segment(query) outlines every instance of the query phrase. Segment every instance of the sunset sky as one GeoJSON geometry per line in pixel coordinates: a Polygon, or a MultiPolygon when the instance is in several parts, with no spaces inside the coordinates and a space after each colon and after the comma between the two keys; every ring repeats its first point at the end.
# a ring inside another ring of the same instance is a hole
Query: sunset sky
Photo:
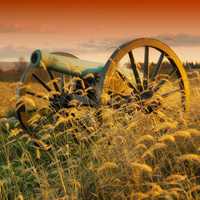
{"type": "Polygon", "coordinates": [[[1,2],[0,11],[0,60],[16,60],[21,56],[27,59],[32,51],[37,48],[48,50],[48,51],[55,50],[67,51],[75,54],[82,58],[100,61],[104,62],[110,55],[113,50],[122,42],[139,37],[152,37],[160,39],[164,41],[171,46],[184,61],[187,60],[200,61],[200,1],[196,0],[131,0],[92,0],[64,0],[12,0],[5,0],[1,2]]]}

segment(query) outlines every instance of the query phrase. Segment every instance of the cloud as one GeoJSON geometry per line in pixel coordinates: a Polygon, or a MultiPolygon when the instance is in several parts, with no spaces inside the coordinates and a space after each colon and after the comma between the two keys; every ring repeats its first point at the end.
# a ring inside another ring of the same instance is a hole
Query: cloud
{"type": "Polygon", "coordinates": [[[16,58],[16,59],[20,57],[26,57],[25,55],[26,53],[24,52],[30,52],[31,50],[30,48],[24,47],[20,46],[22,47],[17,47],[17,48],[11,45],[7,45],[9,46],[4,46],[0,47],[0,57],[1,59],[10,58],[16,58]]]}
{"type": "Polygon", "coordinates": [[[0,34],[3,33],[53,33],[56,31],[51,27],[49,27],[45,25],[41,25],[36,27],[34,27],[30,24],[31,25],[14,24],[5,24],[1,23],[0,26],[0,34]]]}
{"type": "MultiPolygon", "coordinates": [[[[35,49],[35,48],[23,46],[17,46],[9,45],[7,46],[1,46],[0,49],[0,59],[4,59],[2,60],[9,59],[13,59],[17,60],[21,57],[26,58],[24,59],[29,60],[30,57],[32,53],[35,49]]],[[[77,51],[78,53],[77,49],[58,48],[40,48],[44,51],[49,52],[73,52],[77,51]]]]}
{"type": "Polygon", "coordinates": [[[19,27],[12,25],[4,24],[0,24],[0,33],[14,33],[18,31],[19,31],[19,27]]]}
{"type": "MultiPolygon", "coordinates": [[[[84,43],[80,43],[79,47],[80,49],[80,50],[96,52],[100,52],[112,49],[113,50],[120,46],[122,44],[129,41],[134,39],[134,38],[130,38],[126,37],[128,38],[105,39],[101,40],[94,41],[96,40],[91,40],[84,43]]],[[[150,36],[150,38],[153,38],[161,40],[163,42],[164,42],[170,46],[175,47],[187,47],[200,46],[200,34],[199,36],[195,36],[186,34],[170,35],[169,35],[165,34],[167,35],[162,35],[150,36]]],[[[139,36],[135,37],[135,38],[136,39],[139,36]]]]}
{"type": "Polygon", "coordinates": [[[197,36],[185,34],[180,34],[176,35],[159,35],[154,38],[157,38],[166,43],[169,45],[174,46],[181,46],[185,47],[190,46],[200,46],[200,35],[198,36],[197,34],[197,36]]]}
{"type": "MultiPolygon", "coordinates": [[[[95,55],[100,53],[101,54],[105,54],[109,52],[109,55],[118,47],[122,44],[131,40],[135,38],[106,38],[108,39],[93,40],[89,40],[85,42],[76,43],[67,48],[51,46],[51,44],[41,44],[41,48],[45,51],[51,52],[56,51],[73,53],[75,55],[80,55],[80,57],[85,54],[91,54],[95,55]]],[[[174,35],[170,35],[164,34],[166,35],[163,35],[151,36],[164,42],[173,48],[174,47],[186,47],[184,48],[191,47],[200,47],[200,36],[196,36],[185,34],[174,35]]],[[[31,54],[35,49],[34,47],[28,46],[15,46],[11,44],[11,45],[4,46],[0,46],[0,59],[13,58],[25,57],[28,60],[31,54]]],[[[7,29],[3,30],[6,31],[15,31],[11,29],[7,29]]],[[[4,31],[2,30],[4,29],[0,28],[0,32],[4,31]]],[[[139,37],[134,37],[137,38],[139,37]]]]}
{"type": "Polygon", "coordinates": [[[108,38],[109,39],[95,40],[97,41],[93,40],[90,40],[86,42],[82,43],[79,44],[79,47],[81,51],[92,52],[99,52],[113,50],[117,48],[120,44],[124,44],[123,43],[128,41],[128,39],[126,38],[121,38],[117,39],[119,38],[114,39],[108,38]]]}

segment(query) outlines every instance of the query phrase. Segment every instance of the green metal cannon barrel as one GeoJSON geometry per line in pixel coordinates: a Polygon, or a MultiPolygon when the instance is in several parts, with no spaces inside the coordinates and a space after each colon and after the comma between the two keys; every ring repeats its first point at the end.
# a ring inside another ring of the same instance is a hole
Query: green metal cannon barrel
{"type": "Polygon", "coordinates": [[[32,68],[33,67],[38,67],[43,66],[49,69],[66,74],[67,75],[77,76],[84,75],[91,72],[92,73],[98,73],[102,71],[103,69],[104,64],[96,62],[78,59],[78,58],[70,56],[57,55],[56,53],[49,53],[39,50],[37,50],[32,53],[30,63],[32,68]]]}

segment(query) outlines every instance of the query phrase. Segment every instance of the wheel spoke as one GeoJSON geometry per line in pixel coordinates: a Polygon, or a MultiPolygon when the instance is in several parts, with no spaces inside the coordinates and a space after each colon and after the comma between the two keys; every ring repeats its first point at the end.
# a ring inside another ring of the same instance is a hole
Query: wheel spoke
{"type": "Polygon", "coordinates": [[[65,76],[62,72],[61,77],[61,84],[60,85],[61,89],[61,93],[64,93],[65,87],[64,89],[65,85],[65,76]]]}
{"type": "Polygon", "coordinates": [[[161,86],[165,84],[166,80],[162,79],[164,80],[160,80],[157,85],[153,88],[153,92],[157,92],[161,87],[161,86]]]}
{"type": "Polygon", "coordinates": [[[131,62],[131,67],[133,71],[135,78],[138,90],[141,91],[142,91],[142,86],[139,74],[137,70],[137,69],[133,55],[132,51],[131,51],[127,54],[129,54],[130,64],[131,62]]]}
{"type": "MultiPolygon", "coordinates": [[[[163,79],[159,81],[157,85],[153,88],[153,92],[157,92],[167,81],[166,79],[163,79]]],[[[171,77],[176,71],[177,70],[173,68],[171,72],[169,73],[169,77],[171,77]]]]}
{"type": "Polygon", "coordinates": [[[170,77],[175,73],[177,69],[175,68],[173,68],[169,74],[170,77]]]}
{"type": "Polygon", "coordinates": [[[145,46],[145,50],[144,61],[143,71],[144,75],[143,86],[145,91],[148,87],[149,72],[149,66],[148,68],[149,58],[149,47],[147,46],[145,46]]]}
{"type": "Polygon", "coordinates": [[[173,94],[180,91],[181,92],[183,92],[179,89],[175,89],[170,91],[169,91],[163,94],[161,94],[161,97],[165,98],[171,95],[172,94],[173,94]]]}
{"type": "Polygon", "coordinates": [[[153,70],[151,77],[151,80],[155,80],[155,78],[157,75],[161,67],[162,62],[164,57],[164,52],[162,52],[155,67],[153,70]]]}
{"type": "Polygon", "coordinates": [[[137,92],[136,88],[135,88],[131,82],[127,79],[128,78],[124,76],[121,72],[117,71],[118,74],[123,81],[126,82],[127,85],[132,89],[133,89],[134,92],[137,92]]]}
{"type": "Polygon", "coordinates": [[[97,102],[93,101],[93,100],[86,96],[82,96],[74,94],[73,93],[72,98],[78,100],[81,104],[82,105],[88,105],[94,107],[92,106],[97,106],[97,102]]]}
{"type": "Polygon", "coordinates": [[[26,91],[26,94],[39,98],[46,100],[48,100],[45,96],[38,94],[35,93],[30,91],[26,91]]]}
{"type": "Polygon", "coordinates": [[[55,90],[59,92],[59,87],[58,86],[54,81],[55,78],[54,77],[51,71],[49,70],[47,70],[48,73],[50,78],[53,82],[53,87],[54,85],[55,90]]]}
{"type": "Polygon", "coordinates": [[[43,86],[46,90],[50,92],[51,90],[47,84],[46,86],[46,83],[40,79],[37,75],[33,73],[32,76],[43,86]]]}

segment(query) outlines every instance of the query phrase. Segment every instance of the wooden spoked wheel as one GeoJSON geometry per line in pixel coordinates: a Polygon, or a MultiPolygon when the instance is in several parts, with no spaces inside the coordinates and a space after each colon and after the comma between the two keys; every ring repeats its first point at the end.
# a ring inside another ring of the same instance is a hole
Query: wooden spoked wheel
{"type": "Polygon", "coordinates": [[[122,45],[114,51],[107,63],[106,62],[104,73],[102,77],[99,92],[100,100],[102,104],[108,103],[112,106],[114,103],[114,97],[117,95],[125,99],[128,103],[132,102],[136,104],[138,108],[146,113],[151,113],[158,109],[168,112],[177,112],[177,107],[182,111],[188,111],[189,109],[190,98],[189,85],[186,72],[179,58],[171,48],[165,44],[155,39],[145,38],[140,39],[137,39],[122,45]]]}
{"type": "MultiPolygon", "coordinates": [[[[30,65],[26,70],[22,76],[20,82],[19,86],[17,89],[17,101],[16,112],[19,120],[21,124],[25,129],[30,130],[31,125],[34,119],[36,119],[38,115],[38,112],[45,108],[49,109],[53,112],[65,107],[69,100],[69,95],[65,95],[69,92],[68,84],[72,78],[72,77],[64,75],[63,73],[56,72],[47,68],[41,64],[41,67],[34,67],[30,65]]],[[[56,54],[64,56],[78,58],[73,55],[66,53],[62,53],[56,52],[52,54],[56,54]]],[[[34,55],[33,55],[31,59],[34,59],[34,55]]]]}

